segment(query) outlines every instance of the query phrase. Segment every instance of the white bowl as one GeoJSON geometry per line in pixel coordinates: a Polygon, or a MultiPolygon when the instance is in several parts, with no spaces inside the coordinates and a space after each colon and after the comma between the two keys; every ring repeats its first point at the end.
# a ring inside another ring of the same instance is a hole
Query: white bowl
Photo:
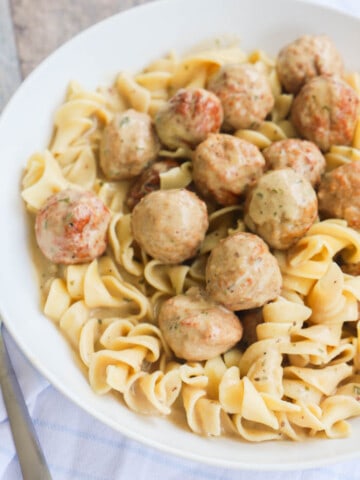
{"type": "Polygon", "coordinates": [[[55,326],[39,311],[39,292],[28,244],[28,227],[20,194],[20,179],[28,157],[35,151],[44,149],[50,137],[54,111],[63,99],[68,82],[73,78],[90,89],[111,78],[122,69],[138,70],[150,61],[165,54],[171,49],[181,51],[203,40],[230,34],[239,37],[243,48],[247,50],[261,48],[274,55],[280,47],[303,33],[327,33],[332,37],[345,58],[348,69],[360,69],[360,60],[357,47],[360,43],[360,21],[332,10],[296,1],[284,0],[164,0],[133,9],[110,18],[85,31],[63,46],[42,63],[25,81],[9,103],[0,120],[0,152],[3,169],[0,179],[0,217],[3,223],[0,239],[0,304],[6,325],[19,346],[34,365],[57,388],[77,404],[95,417],[126,435],[164,451],[207,463],[226,467],[264,469],[286,469],[303,468],[341,460],[355,456],[360,450],[360,419],[351,420],[353,428],[352,437],[342,440],[310,440],[304,443],[280,442],[253,444],[227,438],[202,438],[162,418],[146,417],[134,414],[110,396],[98,396],[93,393],[75,361],[67,343],[55,326]]]}

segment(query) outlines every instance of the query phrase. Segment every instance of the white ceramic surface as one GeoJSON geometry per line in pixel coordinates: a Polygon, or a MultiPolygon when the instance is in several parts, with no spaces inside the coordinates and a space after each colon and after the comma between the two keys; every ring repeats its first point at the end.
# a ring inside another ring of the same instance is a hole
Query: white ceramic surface
{"type": "Polygon", "coordinates": [[[360,69],[358,46],[360,42],[360,21],[332,10],[293,0],[163,0],[130,10],[106,20],[85,31],[59,49],[37,68],[22,85],[9,103],[0,120],[0,156],[3,172],[0,176],[0,216],[2,224],[0,239],[0,307],[7,327],[26,356],[58,389],[91,414],[124,434],[165,451],[211,464],[238,468],[261,469],[290,469],[310,467],[356,456],[360,449],[360,419],[351,421],[354,431],[349,439],[328,441],[310,440],[304,443],[274,442],[255,444],[223,438],[201,438],[163,419],[136,415],[120,404],[111,396],[98,396],[93,393],[77,365],[65,339],[53,324],[40,313],[38,287],[29,251],[24,209],[20,196],[20,179],[28,157],[35,151],[44,149],[49,139],[54,111],[63,99],[67,83],[73,78],[89,88],[110,80],[121,69],[136,70],[172,49],[181,51],[203,40],[230,34],[239,37],[244,50],[261,48],[273,54],[284,44],[304,33],[327,33],[332,37],[343,55],[350,69],[360,69]]]}

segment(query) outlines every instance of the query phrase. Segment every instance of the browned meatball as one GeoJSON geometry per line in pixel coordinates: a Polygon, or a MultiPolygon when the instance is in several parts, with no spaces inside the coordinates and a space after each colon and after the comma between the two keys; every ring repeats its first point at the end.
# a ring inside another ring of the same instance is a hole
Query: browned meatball
{"type": "Polygon", "coordinates": [[[208,225],[207,209],[205,203],[197,197],[197,195],[185,189],[175,189],[171,190],[162,190],[154,191],[145,196],[134,208],[131,221],[134,239],[148,254],[164,263],[171,264],[181,263],[185,260],[194,256],[204,238],[208,225]]]}
{"type": "Polygon", "coordinates": [[[50,196],[37,215],[35,223],[35,230],[37,242],[44,255],[53,263],[72,264],[88,262],[99,256],[105,251],[107,243],[107,230],[110,220],[110,212],[100,199],[93,192],[67,189],[50,196]]]}
{"type": "Polygon", "coordinates": [[[185,88],[179,90],[158,112],[155,119],[155,124],[158,135],[162,143],[170,149],[176,149],[179,147],[188,147],[193,148],[205,139],[209,133],[218,133],[223,120],[223,112],[220,100],[213,93],[201,88],[185,88]]]}
{"type": "Polygon", "coordinates": [[[305,140],[297,139],[285,139],[273,143],[262,152],[266,161],[267,169],[274,170],[286,168],[291,168],[304,177],[314,186],[318,184],[325,169],[326,164],[325,159],[320,150],[314,143],[305,140]]]}
{"type": "Polygon", "coordinates": [[[277,70],[280,82],[288,92],[296,94],[307,81],[312,78],[324,74],[333,74],[342,75],[343,71],[343,61],[340,54],[330,38],[325,35],[304,35],[284,47],[279,53],[277,60],[277,70]]]}
{"type": "Polygon", "coordinates": [[[316,194],[310,183],[291,169],[269,171],[261,178],[256,186],[249,194],[246,204],[244,220],[249,229],[260,236],[272,247],[279,249],[287,249],[305,234],[317,217],[317,199],[316,194]]]}
{"type": "Polygon", "coordinates": [[[190,361],[201,361],[210,359],[225,352],[235,345],[242,337],[242,327],[240,321],[234,313],[208,298],[206,293],[195,287],[184,294],[173,297],[162,304],[158,317],[159,326],[166,341],[177,357],[190,361]]]}
{"type": "Polygon", "coordinates": [[[130,109],[120,114],[116,115],[110,123],[105,127],[102,138],[100,148],[100,165],[106,177],[116,180],[127,179],[133,178],[141,173],[145,167],[155,160],[160,149],[160,145],[154,129],[149,115],[130,109]]]}
{"type": "Polygon", "coordinates": [[[239,129],[252,127],[261,123],[272,109],[274,105],[274,99],[269,82],[266,76],[250,64],[227,64],[220,69],[210,80],[207,87],[220,98],[224,111],[224,127],[227,129],[239,129]]]}
{"type": "Polygon", "coordinates": [[[328,151],[332,145],[347,145],[351,143],[353,136],[359,112],[359,99],[357,93],[346,83],[340,77],[323,75],[309,80],[304,86],[293,102],[291,113],[291,118],[295,127],[301,136],[317,144],[322,151],[328,151]]]}
{"type": "MultiPolygon", "coordinates": [[[[355,263],[345,264],[345,263],[340,265],[342,271],[347,274],[349,275],[358,276],[360,275],[360,263],[355,263]]],[[[360,304],[358,302],[358,308],[360,308],[360,304]]]]}
{"type": "Polygon", "coordinates": [[[144,170],[142,173],[135,181],[132,185],[127,195],[126,204],[131,211],[139,201],[146,195],[151,192],[160,188],[160,174],[164,173],[168,171],[173,168],[180,166],[175,160],[169,159],[165,159],[167,160],[158,161],[153,164],[144,170]]]}
{"type": "Polygon", "coordinates": [[[239,312],[239,318],[243,327],[243,335],[241,341],[241,345],[246,349],[252,344],[258,341],[257,332],[257,326],[264,322],[262,312],[262,308],[255,309],[239,312]]]}
{"type": "Polygon", "coordinates": [[[229,236],[219,242],[213,249],[208,260],[206,268],[206,291],[212,299],[224,305],[231,310],[243,310],[260,307],[280,294],[282,279],[279,267],[276,259],[270,252],[268,247],[264,241],[254,234],[241,232],[229,236]]]}
{"type": "Polygon", "coordinates": [[[254,185],[263,172],[265,161],[259,149],[251,143],[233,136],[225,134],[212,134],[196,148],[195,155],[193,161],[193,179],[197,188],[203,196],[212,198],[222,205],[230,205],[238,203],[240,196],[245,192],[247,188],[254,185]]]}
{"type": "Polygon", "coordinates": [[[341,166],[325,174],[320,184],[318,193],[319,207],[319,211],[321,215],[328,218],[333,217],[347,220],[349,226],[360,229],[360,162],[353,162],[341,166]]]}

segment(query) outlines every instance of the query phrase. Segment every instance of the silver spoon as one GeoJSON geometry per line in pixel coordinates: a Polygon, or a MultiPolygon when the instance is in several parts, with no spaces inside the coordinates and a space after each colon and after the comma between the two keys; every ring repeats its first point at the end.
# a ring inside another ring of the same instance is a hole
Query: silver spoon
{"type": "Polygon", "coordinates": [[[10,359],[3,337],[3,328],[1,314],[0,317],[0,384],[5,405],[9,419],[12,434],[24,480],[51,480],[51,476],[30,416],[21,390],[13,368],[10,359]]]}

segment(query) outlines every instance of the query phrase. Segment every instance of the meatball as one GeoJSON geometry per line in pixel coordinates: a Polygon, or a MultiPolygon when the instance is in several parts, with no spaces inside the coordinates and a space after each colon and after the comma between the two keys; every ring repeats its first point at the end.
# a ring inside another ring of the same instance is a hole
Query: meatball
{"type": "Polygon", "coordinates": [[[341,166],[325,174],[320,184],[318,193],[319,207],[319,211],[321,215],[328,218],[333,217],[347,220],[349,226],[360,229],[360,162],[352,162],[341,166]]]}
{"type": "Polygon", "coordinates": [[[305,234],[317,217],[317,199],[316,194],[310,183],[304,178],[291,169],[269,171],[261,178],[255,188],[250,192],[246,202],[244,220],[249,229],[260,236],[272,247],[279,249],[287,249],[305,234]]]}
{"type": "Polygon", "coordinates": [[[176,264],[194,256],[205,236],[208,225],[207,209],[205,203],[198,198],[196,194],[185,189],[171,189],[154,191],[145,196],[134,208],[131,221],[133,235],[135,240],[149,255],[166,264],[176,264]]]}
{"type": "Polygon", "coordinates": [[[223,120],[223,112],[220,100],[213,93],[201,88],[183,88],[178,91],[158,112],[155,119],[155,124],[158,135],[162,143],[167,147],[174,150],[180,147],[188,147],[193,148],[205,139],[209,133],[218,133],[223,120]]]}
{"type": "Polygon", "coordinates": [[[203,196],[212,198],[222,205],[230,205],[238,203],[240,197],[246,190],[249,186],[253,186],[263,173],[265,162],[263,157],[258,148],[254,145],[246,141],[227,134],[210,134],[208,138],[197,147],[195,153],[193,160],[193,179],[197,188],[203,196]]]}
{"type": "Polygon", "coordinates": [[[177,162],[171,159],[165,159],[167,160],[158,161],[153,164],[145,169],[142,173],[135,181],[132,185],[127,195],[126,204],[131,211],[139,201],[146,195],[151,192],[160,188],[160,174],[167,172],[171,169],[180,166],[177,162]]]}
{"type": "Polygon", "coordinates": [[[317,144],[322,151],[328,151],[332,145],[347,145],[351,143],[353,137],[359,110],[359,98],[354,89],[338,77],[322,75],[309,80],[304,86],[294,100],[291,111],[291,119],[296,129],[301,136],[317,144]]]}
{"type": "Polygon", "coordinates": [[[258,325],[262,324],[264,321],[263,319],[262,308],[258,308],[239,312],[239,318],[243,327],[243,335],[241,340],[241,344],[245,349],[257,341],[258,341],[257,330],[258,325]]]}
{"type": "MultiPolygon", "coordinates": [[[[360,274],[360,263],[354,263],[346,264],[344,263],[340,265],[341,270],[346,274],[354,276],[359,276],[360,274]]],[[[358,304],[358,308],[360,308],[359,302],[358,304]]]]}
{"type": "Polygon", "coordinates": [[[193,287],[185,294],[175,296],[164,302],[160,309],[158,317],[159,326],[166,341],[177,357],[190,361],[201,361],[210,359],[225,352],[235,345],[242,338],[242,327],[240,321],[234,313],[223,306],[209,299],[206,294],[197,287],[193,287]]]}
{"type": "Polygon", "coordinates": [[[265,158],[267,169],[274,170],[286,168],[291,168],[304,177],[314,186],[318,184],[325,169],[326,164],[325,159],[320,150],[314,143],[305,140],[297,139],[285,139],[273,143],[262,152],[265,158]]]}
{"type": "Polygon", "coordinates": [[[35,222],[35,230],[37,243],[45,256],[54,263],[69,264],[88,262],[99,256],[105,251],[107,243],[107,230],[111,216],[109,210],[93,192],[70,189],[66,189],[49,197],[45,204],[37,214],[35,222]]]}
{"type": "Polygon", "coordinates": [[[268,247],[264,241],[256,235],[249,233],[239,232],[222,239],[212,250],[206,266],[206,291],[213,300],[222,304],[230,310],[245,310],[260,307],[280,294],[282,282],[280,270],[276,259],[270,252],[268,247]]]}
{"type": "Polygon", "coordinates": [[[113,119],[105,128],[102,136],[100,148],[100,165],[106,177],[114,180],[129,179],[139,175],[143,170],[146,167],[155,160],[160,149],[160,145],[154,129],[149,115],[131,109],[117,115],[113,119]]]}
{"type": "Polygon", "coordinates": [[[224,112],[224,128],[229,129],[237,129],[253,127],[261,123],[272,109],[274,105],[274,99],[270,85],[266,76],[250,64],[226,64],[210,80],[208,84],[209,90],[213,92],[220,98],[224,112]]]}
{"type": "Polygon", "coordinates": [[[288,92],[296,94],[307,81],[312,78],[324,74],[331,74],[342,75],[343,71],[343,61],[340,54],[330,38],[325,35],[304,35],[293,42],[285,46],[279,53],[277,60],[277,70],[280,82],[288,92]]]}

